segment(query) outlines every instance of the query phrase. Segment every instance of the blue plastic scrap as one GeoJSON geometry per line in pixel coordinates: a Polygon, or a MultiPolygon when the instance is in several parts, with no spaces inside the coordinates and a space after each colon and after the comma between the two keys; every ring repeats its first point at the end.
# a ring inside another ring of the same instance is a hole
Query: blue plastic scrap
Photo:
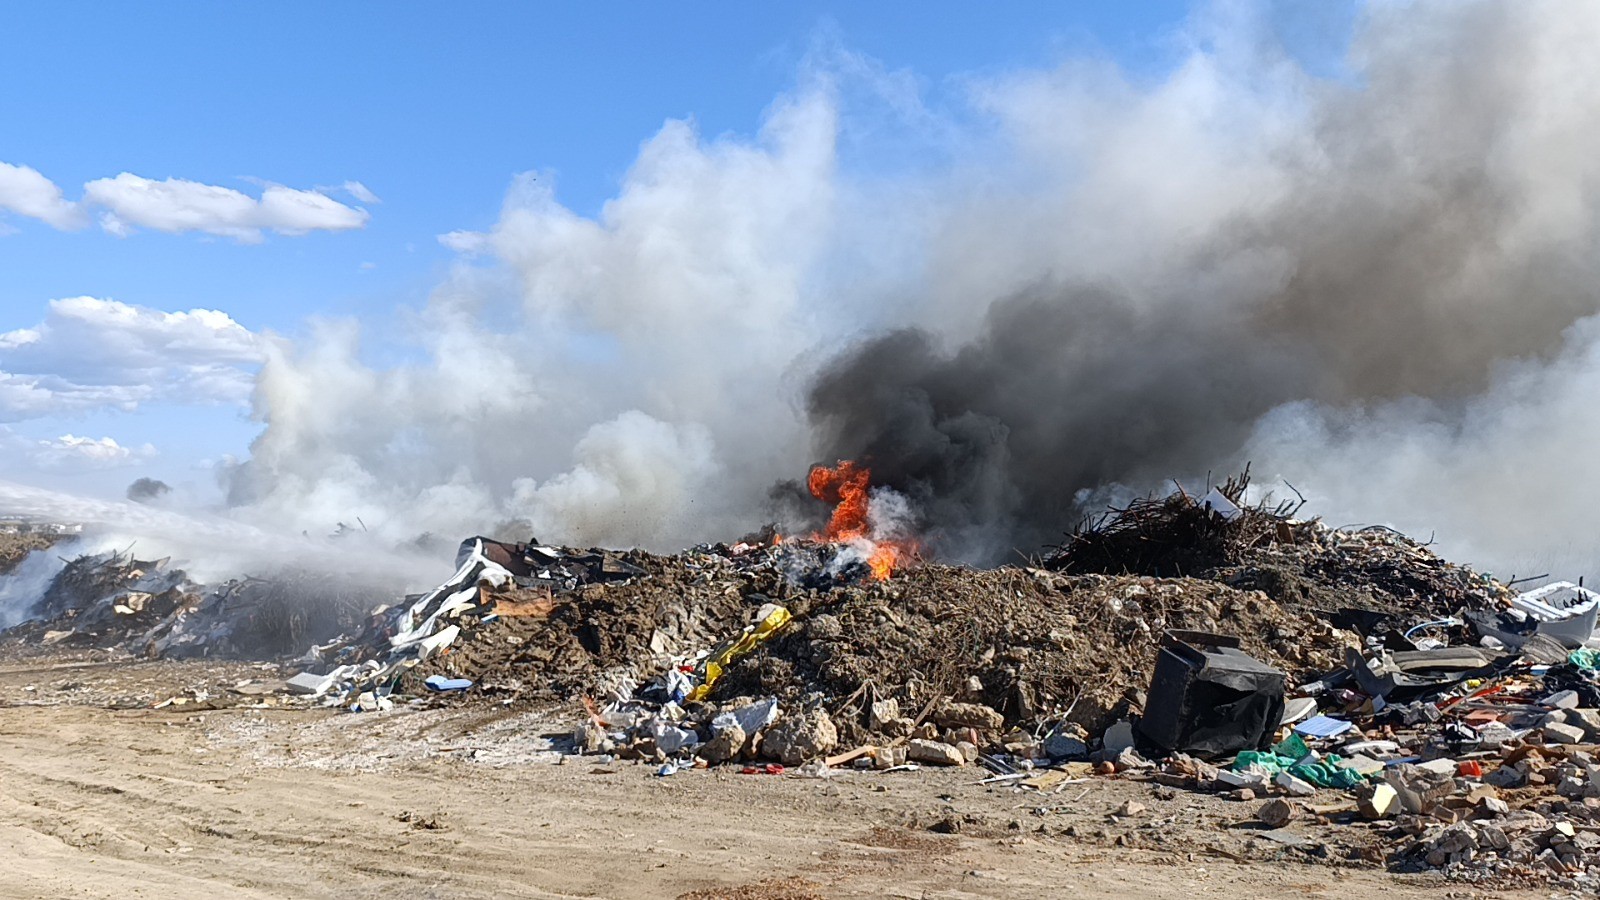
{"type": "Polygon", "coordinates": [[[428,677],[425,682],[426,686],[431,690],[437,692],[465,691],[474,685],[471,679],[459,678],[450,679],[442,675],[435,674],[428,677]]]}

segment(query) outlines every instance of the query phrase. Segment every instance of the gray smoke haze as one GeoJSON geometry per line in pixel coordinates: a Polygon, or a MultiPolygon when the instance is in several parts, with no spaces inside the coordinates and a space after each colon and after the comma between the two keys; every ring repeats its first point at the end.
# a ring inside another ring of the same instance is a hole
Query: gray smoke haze
{"type": "MultiPolygon", "coordinates": [[[[1460,548],[1492,560],[1498,547],[1534,540],[1567,543],[1550,533],[1517,535],[1543,516],[1514,499],[1516,484],[1570,473],[1517,467],[1526,443],[1575,440],[1560,418],[1519,435],[1529,403],[1553,404],[1573,383],[1532,362],[1542,393],[1509,387],[1508,360],[1545,360],[1562,351],[1564,330],[1597,309],[1596,163],[1577,150],[1600,114],[1600,96],[1576,88],[1598,73],[1580,47],[1596,21],[1576,22],[1541,4],[1417,4],[1372,8],[1355,48],[1357,78],[1349,85],[1301,81],[1302,108],[1262,121],[1241,153],[1266,189],[1233,195],[1204,228],[1165,238],[1153,220],[1142,270],[1089,269],[1066,247],[1062,269],[989,304],[975,335],[954,342],[924,328],[904,328],[864,341],[832,361],[807,398],[820,456],[862,459],[878,478],[917,499],[936,546],[978,560],[1051,541],[1117,484],[1148,490],[1167,478],[1238,468],[1252,457],[1323,495],[1314,507],[1356,517],[1394,517],[1432,488],[1422,507],[1445,511],[1430,527],[1412,512],[1406,524],[1453,533],[1460,548]],[[1505,490],[1505,502],[1468,510],[1455,497],[1505,490]],[[1365,478],[1383,483],[1382,491],[1356,488],[1365,478]]],[[[1091,157],[1118,169],[1124,151],[1145,152],[1152,180],[1172,178],[1143,142],[1100,148],[1091,157]]],[[[1171,212],[1184,219],[1208,186],[1187,181],[1171,212]]],[[[1114,231],[1145,219],[1136,208],[1095,221],[1114,231]]],[[[1088,176],[1073,189],[1093,195],[1105,189],[1088,176]]],[[[1196,146],[1152,141],[1178,157],[1196,146]]],[[[1077,221],[1086,206],[1069,202],[1060,213],[1077,221]]],[[[1041,234],[1063,231],[1039,220],[1041,234]]]]}
{"type": "Polygon", "coordinates": [[[1278,46],[1276,12],[1244,2],[1202,7],[1174,42],[1180,57],[1163,78],[1133,77],[1091,54],[1042,70],[972,76],[937,91],[839,48],[822,45],[752,138],[699,136],[690,122],[671,121],[645,143],[616,196],[592,219],[561,206],[548,175],[519,179],[491,230],[443,237],[462,257],[451,277],[385,335],[388,365],[374,364],[355,322],[320,321],[302,341],[274,340],[257,386],[254,411],[266,428],[232,478],[233,516],[291,533],[358,518],[387,539],[522,530],[552,541],[673,548],[745,534],[771,513],[773,490],[815,463],[858,457],[907,498],[940,552],[983,562],[1053,539],[1109,492],[1147,489],[1255,462],[1257,475],[1292,480],[1328,518],[1438,532],[1443,549],[1495,568],[1540,561],[1579,574],[1597,549],[1588,522],[1600,466],[1584,449],[1600,431],[1597,271],[1600,105],[1600,5],[1426,1],[1365,6],[1341,74],[1309,75],[1278,46]]]}

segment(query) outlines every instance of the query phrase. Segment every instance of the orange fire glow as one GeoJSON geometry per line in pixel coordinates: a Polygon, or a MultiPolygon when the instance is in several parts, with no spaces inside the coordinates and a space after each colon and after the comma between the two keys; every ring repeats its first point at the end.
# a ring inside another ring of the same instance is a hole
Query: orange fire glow
{"type": "Polygon", "coordinates": [[[834,468],[819,466],[812,469],[808,478],[808,487],[813,497],[835,505],[829,522],[820,539],[832,541],[848,541],[866,536],[869,505],[868,491],[870,471],[850,461],[842,461],[834,468]]]}
{"type": "Polygon", "coordinates": [[[842,461],[832,468],[817,465],[808,475],[808,488],[813,497],[835,506],[825,530],[814,539],[836,542],[866,540],[874,546],[867,560],[872,579],[881,581],[889,578],[905,552],[912,550],[911,546],[892,541],[875,541],[869,536],[870,484],[870,470],[851,461],[842,461]]]}

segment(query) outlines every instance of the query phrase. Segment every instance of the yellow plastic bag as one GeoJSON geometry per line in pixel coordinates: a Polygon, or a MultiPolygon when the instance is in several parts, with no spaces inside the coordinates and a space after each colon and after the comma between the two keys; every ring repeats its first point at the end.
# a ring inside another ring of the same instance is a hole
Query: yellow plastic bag
{"type": "Polygon", "coordinates": [[[784,607],[777,607],[760,622],[747,628],[736,638],[719,646],[697,667],[692,677],[699,683],[689,694],[687,699],[691,701],[703,700],[709,693],[726,668],[752,651],[792,620],[790,613],[784,607]]]}

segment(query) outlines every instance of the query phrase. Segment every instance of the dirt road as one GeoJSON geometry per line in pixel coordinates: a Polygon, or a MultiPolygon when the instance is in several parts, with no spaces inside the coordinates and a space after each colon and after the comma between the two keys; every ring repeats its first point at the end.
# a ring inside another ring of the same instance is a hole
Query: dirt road
{"type": "Polygon", "coordinates": [[[105,709],[105,696],[151,696],[163,683],[235,678],[240,670],[153,664],[49,665],[37,662],[0,666],[0,842],[8,849],[0,873],[0,897],[659,897],[730,898],[896,897],[915,898],[1080,896],[1129,898],[1260,897],[1546,897],[1549,893],[1487,892],[1387,874],[1374,868],[1306,864],[1303,850],[1269,850],[1263,861],[1234,862],[1235,851],[1264,843],[1247,835],[1210,849],[1224,822],[1249,818],[1242,807],[1203,810],[1188,793],[1169,797],[1144,785],[1099,781],[1043,804],[1012,789],[978,785],[975,770],[886,774],[845,772],[823,780],[688,770],[662,779],[648,766],[563,757],[550,736],[565,729],[544,716],[498,710],[491,705],[361,715],[286,709],[105,709]],[[1109,812],[1131,797],[1150,808],[1119,825],[1109,812]]]}

